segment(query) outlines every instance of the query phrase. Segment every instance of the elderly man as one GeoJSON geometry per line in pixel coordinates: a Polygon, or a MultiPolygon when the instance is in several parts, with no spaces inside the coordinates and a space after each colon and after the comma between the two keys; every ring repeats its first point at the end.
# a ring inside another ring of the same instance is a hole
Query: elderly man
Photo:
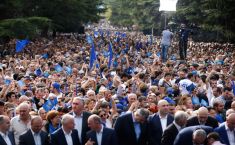
{"type": "Polygon", "coordinates": [[[86,136],[86,132],[90,130],[90,128],[89,128],[87,123],[88,117],[92,114],[88,112],[85,112],[84,109],[84,101],[83,99],[79,97],[75,97],[73,100],[72,105],[72,111],[71,115],[73,115],[74,116],[75,128],[78,132],[78,134],[79,142],[83,145],[85,144],[86,136]]]}
{"type": "Polygon", "coordinates": [[[149,119],[149,145],[160,145],[161,143],[161,141],[162,135],[164,131],[167,127],[169,125],[173,122],[174,119],[173,116],[169,115],[169,103],[165,100],[160,100],[158,103],[158,113],[156,113],[150,116],[149,119]]]}
{"type": "Polygon", "coordinates": [[[19,115],[14,117],[14,118],[11,119],[11,131],[15,132],[14,133],[15,141],[16,141],[16,145],[20,144],[19,143],[19,137],[21,134],[29,129],[30,129],[31,123],[30,124],[31,120],[31,117],[29,113],[30,111],[30,106],[26,103],[21,103],[18,107],[19,111],[19,115]]]}
{"type": "Polygon", "coordinates": [[[78,131],[74,129],[75,125],[74,118],[73,116],[69,114],[66,114],[62,116],[61,124],[62,122],[62,127],[56,131],[52,134],[51,135],[51,145],[81,145],[79,141],[78,135],[78,131]]]}
{"type": "Polygon", "coordinates": [[[208,111],[209,110],[205,107],[201,107],[198,109],[198,113],[197,116],[194,116],[188,119],[186,126],[189,127],[187,126],[203,125],[209,126],[213,128],[219,127],[218,126],[218,124],[217,120],[209,116],[208,111]]]}
{"type": "Polygon", "coordinates": [[[48,134],[46,132],[42,131],[43,123],[43,119],[42,121],[41,117],[37,116],[31,119],[31,129],[21,135],[20,134],[19,140],[19,144],[22,145],[49,145],[49,143],[48,134]]]}
{"type": "Polygon", "coordinates": [[[227,145],[234,145],[235,143],[235,113],[232,113],[226,118],[226,122],[222,124],[217,128],[216,127],[215,132],[217,132],[219,135],[222,143],[226,144],[227,145]]]}
{"type": "Polygon", "coordinates": [[[9,117],[8,117],[4,115],[0,115],[0,145],[15,145],[15,141],[13,132],[9,132],[10,125],[10,121],[9,117]]]}
{"type": "Polygon", "coordinates": [[[184,128],[187,122],[188,114],[186,112],[182,111],[177,111],[174,116],[174,122],[167,127],[164,132],[162,137],[161,144],[162,145],[173,145],[175,139],[179,131],[184,128]]]}
{"type": "Polygon", "coordinates": [[[101,118],[97,115],[93,114],[88,119],[88,125],[91,129],[91,131],[88,131],[87,134],[87,140],[88,140],[85,145],[94,145],[92,144],[101,145],[118,145],[118,143],[115,131],[114,130],[109,128],[105,128],[102,124],[102,122],[101,118]]]}
{"type": "Polygon", "coordinates": [[[141,108],[142,109],[137,109],[136,111],[131,113],[127,113],[118,117],[116,122],[114,128],[117,134],[118,142],[121,145],[147,145],[147,119],[149,115],[149,111],[145,109],[141,108]]]}

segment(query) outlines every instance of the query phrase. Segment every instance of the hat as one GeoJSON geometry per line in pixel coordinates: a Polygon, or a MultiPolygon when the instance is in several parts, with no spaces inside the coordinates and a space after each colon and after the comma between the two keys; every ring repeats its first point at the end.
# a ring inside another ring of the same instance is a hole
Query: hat
{"type": "Polygon", "coordinates": [[[165,100],[170,104],[175,105],[175,101],[171,98],[169,97],[165,97],[164,100],[165,100]]]}
{"type": "Polygon", "coordinates": [[[52,84],[53,88],[54,88],[59,92],[61,92],[60,86],[62,86],[58,83],[56,82],[52,84]]]}

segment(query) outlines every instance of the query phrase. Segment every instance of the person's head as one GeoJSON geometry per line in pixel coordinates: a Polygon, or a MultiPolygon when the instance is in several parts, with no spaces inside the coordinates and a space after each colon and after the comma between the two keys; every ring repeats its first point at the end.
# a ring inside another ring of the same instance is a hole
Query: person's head
{"type": "Polygon", "coordinates": [[[1,116],[4,112],[4,108],[5,102],[4,102],[0,100],[0,114],[1,116]]]}
{"type": "Polygon", "coordinates": [[[149,93],[147,97],[148,104],[149,103],[154,103],[157,99],[156,100],[156,95],[153,93],[149,93]]]}
{"type": "Polygon", "coordinates": [[[212,107],[207,107],[209,115],[210,116],[214,118],[216,117],[216,110],[212,107]]]}
{"type": "Polygon", "coordinates": [[[216,132],[212,132],[208,134],[207,137],[207,141],[208,145],[212,145],[215,141],[220,141],[220,138],[218,133],[216,132]]]}
{"type": "Polygon", "coordinates": [[[216,97],[220,96],[222,93],[222,89],[220,87],[217,87],[213,88],[213,95],[216,97]]]}
{"type": "Polygon", "coordinates": [[[99,117],[103,120],[106,120],[108,116],[108,115],[105,109],[99,109],[98,112],[99,117]]]}
{"type": "Polygon", "coordinates": [[[212,89],[217,87],[217,79],[213,77],[211,78],[210,79],[210,85],[212,88],[212,89]]]}
{"type": "Polygon", "coordinates": [[[200,124],[205,124],[208,118],[208,113],[209,115],[208,110],[206,107],[200,107],[198,110],[198,112],[197,117],[200,124]]]}
{"type": "Polygon", "coordinates": [[[28,97],[24,95],[22,95],[21,97],[20,95],[19,101],[19,105],[21,103],[29,100],[29,97],[28,97]]]}
{"type": "Polygon", "coordinates": [[[133,93],[129,93],[131,94],[128,94],[128,101],[130,105],[134,102],[137,101],[137,95],[133,93]]]}
{"type": "Polygon", "coordinates": [[[30,110],[30,106],[26,103],[22,103],[18,106],[20,118],[21,120],[25,120],[29,119],[30,115],[29,114],[30,110]]]}
{"type": "Polygon", "coordinates": [[[45,109],[41,107],[42,108],[39,108],[38,112],[39,116],[43,119],[41,120],[46,120],[47,113],[46,113],[45,109]]]}
{"type": "Polygon", "coordinates": [[[223,112],[224,108],[224,101],[222,99],[216,98],[215,100],[214,98],[213,106],[217,113],[219,113],[223,112]]]}
{"type": "Polygon", "coordinates": [[[231,109],[235,110],[235,102],[234,100],[231,104],[231,109]]]}
{"type": "Polygon", "coordinates": [[[10,118],[9,117],[4,115],[0,115],[0,131],[4,133],[5,133],[9,130],[10,126],[10,118]]]}
{"type": "Polygon", "coordinates": [[[90,99],[96,100],[95,91],[94,91],[90,89],[90,90],[87,91],[87,97],[90,99]]]}
{"type": "Polygon", "coordinates": [[[183,105],[188,109],[193,109],[193,106],[191,98],[189,95],[183,95],[180,99],[178,103],[178,105],[183,105]]]}
{"type": "Polygon", "coordinates": [[[206,132],[202,129],[198,129],[194,131],[193,134],[193,142],[195,145],[199,145],[204,144],[205,141],[207,136],[206,132]]]}
{"type": "Polygon", "coordinates": [[[231,98],[232,94],[232,88],[230,87],[224,87],[223,89],[223,93],[222,94],[225,99],[227,99],[231,98]]]}
{"type": "Polygon", "coordinates": [[[31,128],[33,132],[38,133],[40,132],[43,126],[43,121],[40,116],[36,116],[32,118],[31,121],[31,128]]]}
{"type": "Polygon", "coordinates": [[[187,122],[188,114],[186,112],[182,111],[177,111],[174,116],[174,120],[179,126],[184,127],[185,126],[187,122]]]}
{"type": "Polygon", "coordinates": [[[228,115],[227,119],[226,117],[226,122],[228,127],[230,130],[234,130],[235,128],[235,113],[230,113],[232,114],[228,115]]]}
{"type": "Polygon", "coordinates": [[[149,111],[147,109],[141,108],[139,109],[137,109],[134,113],[134,118],[136,122],[143,123],[146,121],[149,115],[149,111]]]}
{"type": "Polygon", "coordinates": [[[104,97],[107,102],[109,102],[110,101],[112,96],[112,92],[110,90],[106,89],[104,92],[104,97]]]}
{"type": "Polygon", "coordinates": [[[43,98],[45,95],[45,88],[43,87],[39,87],[41,88],[36,88],[35,96],[39,99],[43,98]]]}
{"type": "Polygon", "coordinates": [[[60,122],[60,117],[58,111],[54,110],[52,110],[48,112],[46,118],[47,122],[51,123],[49,124],[58,125],[60,122]]]}
{"type": "Polygon", "coordinates": [[[101,119],[98,115],[92,114],[94,115],[89,116],[88,121],[88,127],[92,128],[91,129],[91,130],[99,132],[101,128],[101,123],[102,123],[101,119]]]}
{"type": "Polygon", "coordinates": [[[70,132],[73,128],[74,130],[75,125],[74,121],[74,117],[73,116],[69,114],[66,114],[62,116],[62,118],[61,122],[62,126],[65,131],[70,132]]]}
{"type": "Polygon", "coordinates": [[[8,92],[6,95],[6,102],[12,102],[16,100],[16,96],[15,92],[8,92]]]}
{"type": "Polygon", "coordinates": [[[158,108],[160,115],[162,115],[163,116],[168,114],[169,110],[169,103],[165,100],[159,100],[158,104],[158,108]]]}
{"type": "Polygon", "coordinates": [[[227,118],[230,114],[235,113],[235,110],[231,109],[228,109],[226,112],[226,116],[227,118]]]}
{"type": "Polygon", "coordinates": [[[79,97],[75,97],[73,100],[72,105],[73,112],[77,115],[81,115],[82,111],[83,113],[85,103],[83,99],[79,97]]]}

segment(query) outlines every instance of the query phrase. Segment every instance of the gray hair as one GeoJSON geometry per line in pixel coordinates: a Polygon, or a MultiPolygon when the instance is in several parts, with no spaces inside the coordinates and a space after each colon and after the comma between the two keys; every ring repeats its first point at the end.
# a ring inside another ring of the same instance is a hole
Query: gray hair
{"type": "Polygon", "coordinates": [[[62,116],[61,124],[63,125],[67,123],[69,120],[74,119],[74,117],[70,114],[66,114],[62,116]]]}
{"type": "Polygon", "coordinates": [[[102,122],[101,118],[97,115],[95,114],[93,114],[89,116],[88,120],[92,120],[91,119],[95,122],[101,124],[102,122]]]}
{"type": "Polygon", "coordinates": [[[200,136],[204,138],[208,137],[207,136],[207,132],[206,134],[205,130],[201,129],[198,129],[194,131],[193,134],[194,138],[196,136],[200,136]]]}
{"type": "Polygon", "coordinates": [[[174,116],[174,119],[176,123],[180,122],[182,120],[187,120],[188,116],[188,114],[186,112],[182,111],[177,111],[174,116]]]}
{"type": "Polygon", "coordinates": [[[225,102],[221,99],[219,98],[215,98],[213,102],[213,107],[217,106],[219,104],[223,104],[224,106],[225,102]]]}
{"type": "Polygon", "coordinates": [[[137,114],[146,119],[147,119],[149,115],[149,111],[148,110],[144,108],[139,108],[141,109],[138,109],[134,112],[137,114]]]}
{"type": "Polygon", "coordinates": [[[235,110],[231,109],[228,109],[226,112],[226,116],[227,118],[230,114],[235,113],[235,110]]]}
{"type": "Polygon", "coordinates": [[[85,104],[85,100],[83,98],[79,97],[75,97],[73,100],[73,101],[76,100],[80,100],[78,101],[82,102],[83,106],[85,104]]]}

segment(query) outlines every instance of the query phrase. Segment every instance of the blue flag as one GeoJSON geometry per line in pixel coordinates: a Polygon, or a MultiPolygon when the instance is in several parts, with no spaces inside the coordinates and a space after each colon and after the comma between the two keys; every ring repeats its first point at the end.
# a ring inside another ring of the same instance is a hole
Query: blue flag
{"type": "Polygon", "coordinates": [[[192,99],[192,104],[195,105],[199,105],[200,104],[199,99],[198,97],[193,96],[192,99]]]}
{"type": "Polygon", "coordinates": [[[190,93],[197,87],[192,83],[192,84],[186,87],[186,90],[190,93]]]}
{"type": "Polygon", "coordinates": [[[46,59],[49,58],[49,55],[46,53],[42,55],[42,58],[46,59]]]}
{"type": "Polygon", "coordinates": [[[42,75],[42,71],[39,67],[38,69],[36,69],[34,73],[38,76],[41,76],[42,75]]]}
{"type": "Polygon", "coordinates": [[[21,79],[20,81],[19,79],[18,84],[20,87],[21,88],[26,85],[25,84],[21,79]]]}
{"type": "Polygon", "coordinates": [[[52,99],[54,100],[49,99],[44,103],[42,107],[44,108],[46,112],[47,112],[53,109],[56,104],[58,103],[57,98],[52,99]]]}
{"type": "Polygon", "coordinates": [[[72,68],[71,67],[67,67],[65,68],[67,75],[71,75],[72,73],[72,68]]]}
{"type": "Polygon", "coordinates": [[[88,43],[91,44],[93,43],[92,37],[89,35],[88,34],[87,38],[86,38],[88,43]]]}
{"type": "Polygon", "coordinates": [[[113,55],[112,47],[112,43],[110,41],[109,46],[109,57],[108,68],[110,68],[112,63],[113,55]]]}
{"type": "Polygon", "coordinates": [[[5,79],[4,82],[6,85],[10,85],[11,84],[11,80],[7,79],[5,79]]]}
{"type": "Polygon", "coordinates": [[[94,36],[96,39],[99,35],[99,32],[98,31],[94,31],[94,36]]]}
{"type": "Polygon", "coordinates": [[[55,68],[56,72],[60,72],[64,70],[63,69],[58,63],[54,68],[55,68]]]}
{"type": "Polygon", "coordinates": [[[25,40],[27,39],[23,40],[18,40],[16,43],[16,52],[21,52],[26,46],[29,42],[29,40],[25,40]]]}
{"type": "Polygon", "coordinates": [[[95,46],[96,45],[92,44],[92,47],[90,51],[90,63],[89,67],[91,70],[93,66],[93,62],[94,63],[96,59],[95,46]]]}
{"type": "Polygon", "coordinates": [[[208,105],[208,104],[203,98],[201,101],[201,106],[207,107],[208,105]]]}

